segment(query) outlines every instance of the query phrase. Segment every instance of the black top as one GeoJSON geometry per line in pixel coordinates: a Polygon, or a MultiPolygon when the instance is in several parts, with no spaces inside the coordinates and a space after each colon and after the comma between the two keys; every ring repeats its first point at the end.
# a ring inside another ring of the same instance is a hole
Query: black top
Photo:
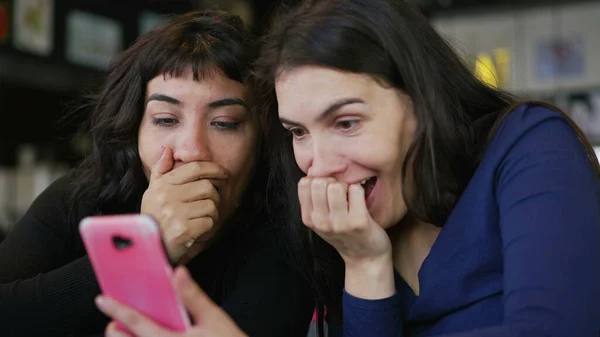
{"type": "MultiPolygon", "coordinates": [[[[79,220],[88,214],[81,214],[76,221],[69,221],[66,202],[69,180],[65,177],[56,181],[37,198],[24,216],[0,245],[0,335],[5,336],[84,336],[102,333],[109,319],[98,311],[93,300],[100,290],[78,231],[79,220]]],[[[313,309],[313,301],[308,283],[284,260],[285,251],[273,230],[262,224],[258,225],[242,225],[224,236],[210,248],[195,257],[187,265],[193,277],[210,297],[226,311],[246,333],[252,336],[306,336],[313,309]]],[[[139,206],[124,207],[123,213],[139,213],[139,206]]]]}

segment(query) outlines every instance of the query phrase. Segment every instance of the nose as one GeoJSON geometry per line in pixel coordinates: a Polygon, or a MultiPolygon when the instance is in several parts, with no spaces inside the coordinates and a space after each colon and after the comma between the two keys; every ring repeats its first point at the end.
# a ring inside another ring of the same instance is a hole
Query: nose
{"type": "Polygon", "coordinates": [[[328,141],[318,141],[313,138],[312,155],[310,159],[307,175],[314,177],[334,177],[338,174],[345,171],[347,168],[347,162],[341,154],[338,147],[332,142],[328,141]]]}
{"type": "Polygon", "coordinates": [[[212,154],[210,148],[210,140],[206,132],[196,125],[191,126],[185,130],[178,130],[179,133],[178,138],[178,145],[174,153],[174,159],[178,160],[185,163],[196,161],[212,161],[212,154]]]}

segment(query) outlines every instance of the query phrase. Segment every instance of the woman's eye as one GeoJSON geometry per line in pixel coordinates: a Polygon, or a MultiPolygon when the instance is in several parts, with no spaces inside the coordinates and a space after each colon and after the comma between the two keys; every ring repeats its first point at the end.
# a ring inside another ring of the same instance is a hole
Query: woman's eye
{"type": "Polygon", "coordinates": [[[354,128],[357,125],[359,121],[357,120],[341,120],[336,123],[336,127],[343,130],[350,130],[354,128]]]}
{"type": "Polygon", "coordinates": [[[240,122],[228,122],[216,121],[218,122],[214,122],[211,124],[217,128],[217,129],[226,130],[235,130],[239,129],[242,123],[240,122]]]}
{"type": "Polygon", "coordinates": [[[300,128],[292,128],[288,130],[292,135],[293,137],[298,139],[303,137],[306,133],[306,132],[304,129],[300,128]]]}
{"type": "Polygon", "coordinates": [[[153,118],[152,122],[154,125],[161,126],[170,126],[174,125],[178,123],[177,119],[173,118],[153,118]]]}

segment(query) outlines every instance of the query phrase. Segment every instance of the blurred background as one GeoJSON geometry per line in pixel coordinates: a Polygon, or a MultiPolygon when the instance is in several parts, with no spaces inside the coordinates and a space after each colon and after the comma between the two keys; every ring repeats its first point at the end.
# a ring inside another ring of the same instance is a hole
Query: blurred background
{"type": "MultiPolygon", "coordinates": [[[[103,80],[110,59],[132,43],[141,34],[161,23],[168,15],[196,9],[217,7],[239,14],[256,34],[263,34],[282,1],[256,0],[198,0],[194,1],[136,0],[0,0],[0,239],[20,217],[37,195],[85,154],[87,150],[87,136],[76,132],[84,112],[76,109],[83,96],[94,92],[103,80]]],[[[600,20],[600,1],[522,0],[408,0],[416,4],[465,59],[480,78],[489,84],[510,90],[526,98],[541,99],[558,105],[569,112],[595,145],[600,145],[600,62],[600,20]]],[[[296,1],[284,1],[290,5],[296,1]]]]}

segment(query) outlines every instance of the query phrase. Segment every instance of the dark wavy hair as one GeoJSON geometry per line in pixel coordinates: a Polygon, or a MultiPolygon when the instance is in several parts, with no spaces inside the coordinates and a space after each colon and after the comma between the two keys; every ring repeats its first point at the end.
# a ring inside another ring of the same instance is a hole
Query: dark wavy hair
{"type": "MultiPolygon", "coordinates": [[[[70,214],[74,217],[84,209],[96,214],[120,212],[124,205],[138,205],[148,185],[138,152],[138,131],[143,116],[147,82],[162,74],[181,77],[187,69],[192,69],[195,82],[218,71],[230,79],[243,83],[249,83],[250,68],[256,56],[253,40],[242,21],[238,16],[220,10],[191,11],[171,18],[168,22],[141,36],[126,50],[111,62],[105,84],[99,94],[91,99],[89,106],[91,113],[82,130],[91,136],[91,150],[73,171],[70,214]]],[[[263,137],[259,131],[259,143],[263,137]]]]}
{"type": "Polygon", "coordinates": [[[414,140],[408,152],[400,174],[406,179],[407,163],[413,161],[413,177],[418,193],[413,197],[405,199],[411,213],[420,220],[440,226],[444,224],[472,176],[488,143],[489,136],[496,128],[502,118],[519,101],[510,94],[487,86],[478,79],[451,47],[436,31],[420,11],[405,1],[381,0],[328,0],[324,1],[305,1],[278,20],[279,24],[266,36],[255,68],[257,99],[265,127],[268,131],[269,151],[273,164],[270,176],[269,206],[272,212],[285,219],[289,227],[290,247],[293,251],[301,268],[306,271],[318,298],[321,313],[324,305],[334,321],[341,321],[341,299],[344,275],[343,261],[332,247],[302,224],[297,194],[297,182],[303,176],[294,159],[291,139],[279,122],[274,84],[280,72],[305,65],[320,66],[353,73],[368,74],[381,83],[395,88],[411,97],[418,126],[414,140]]]}

